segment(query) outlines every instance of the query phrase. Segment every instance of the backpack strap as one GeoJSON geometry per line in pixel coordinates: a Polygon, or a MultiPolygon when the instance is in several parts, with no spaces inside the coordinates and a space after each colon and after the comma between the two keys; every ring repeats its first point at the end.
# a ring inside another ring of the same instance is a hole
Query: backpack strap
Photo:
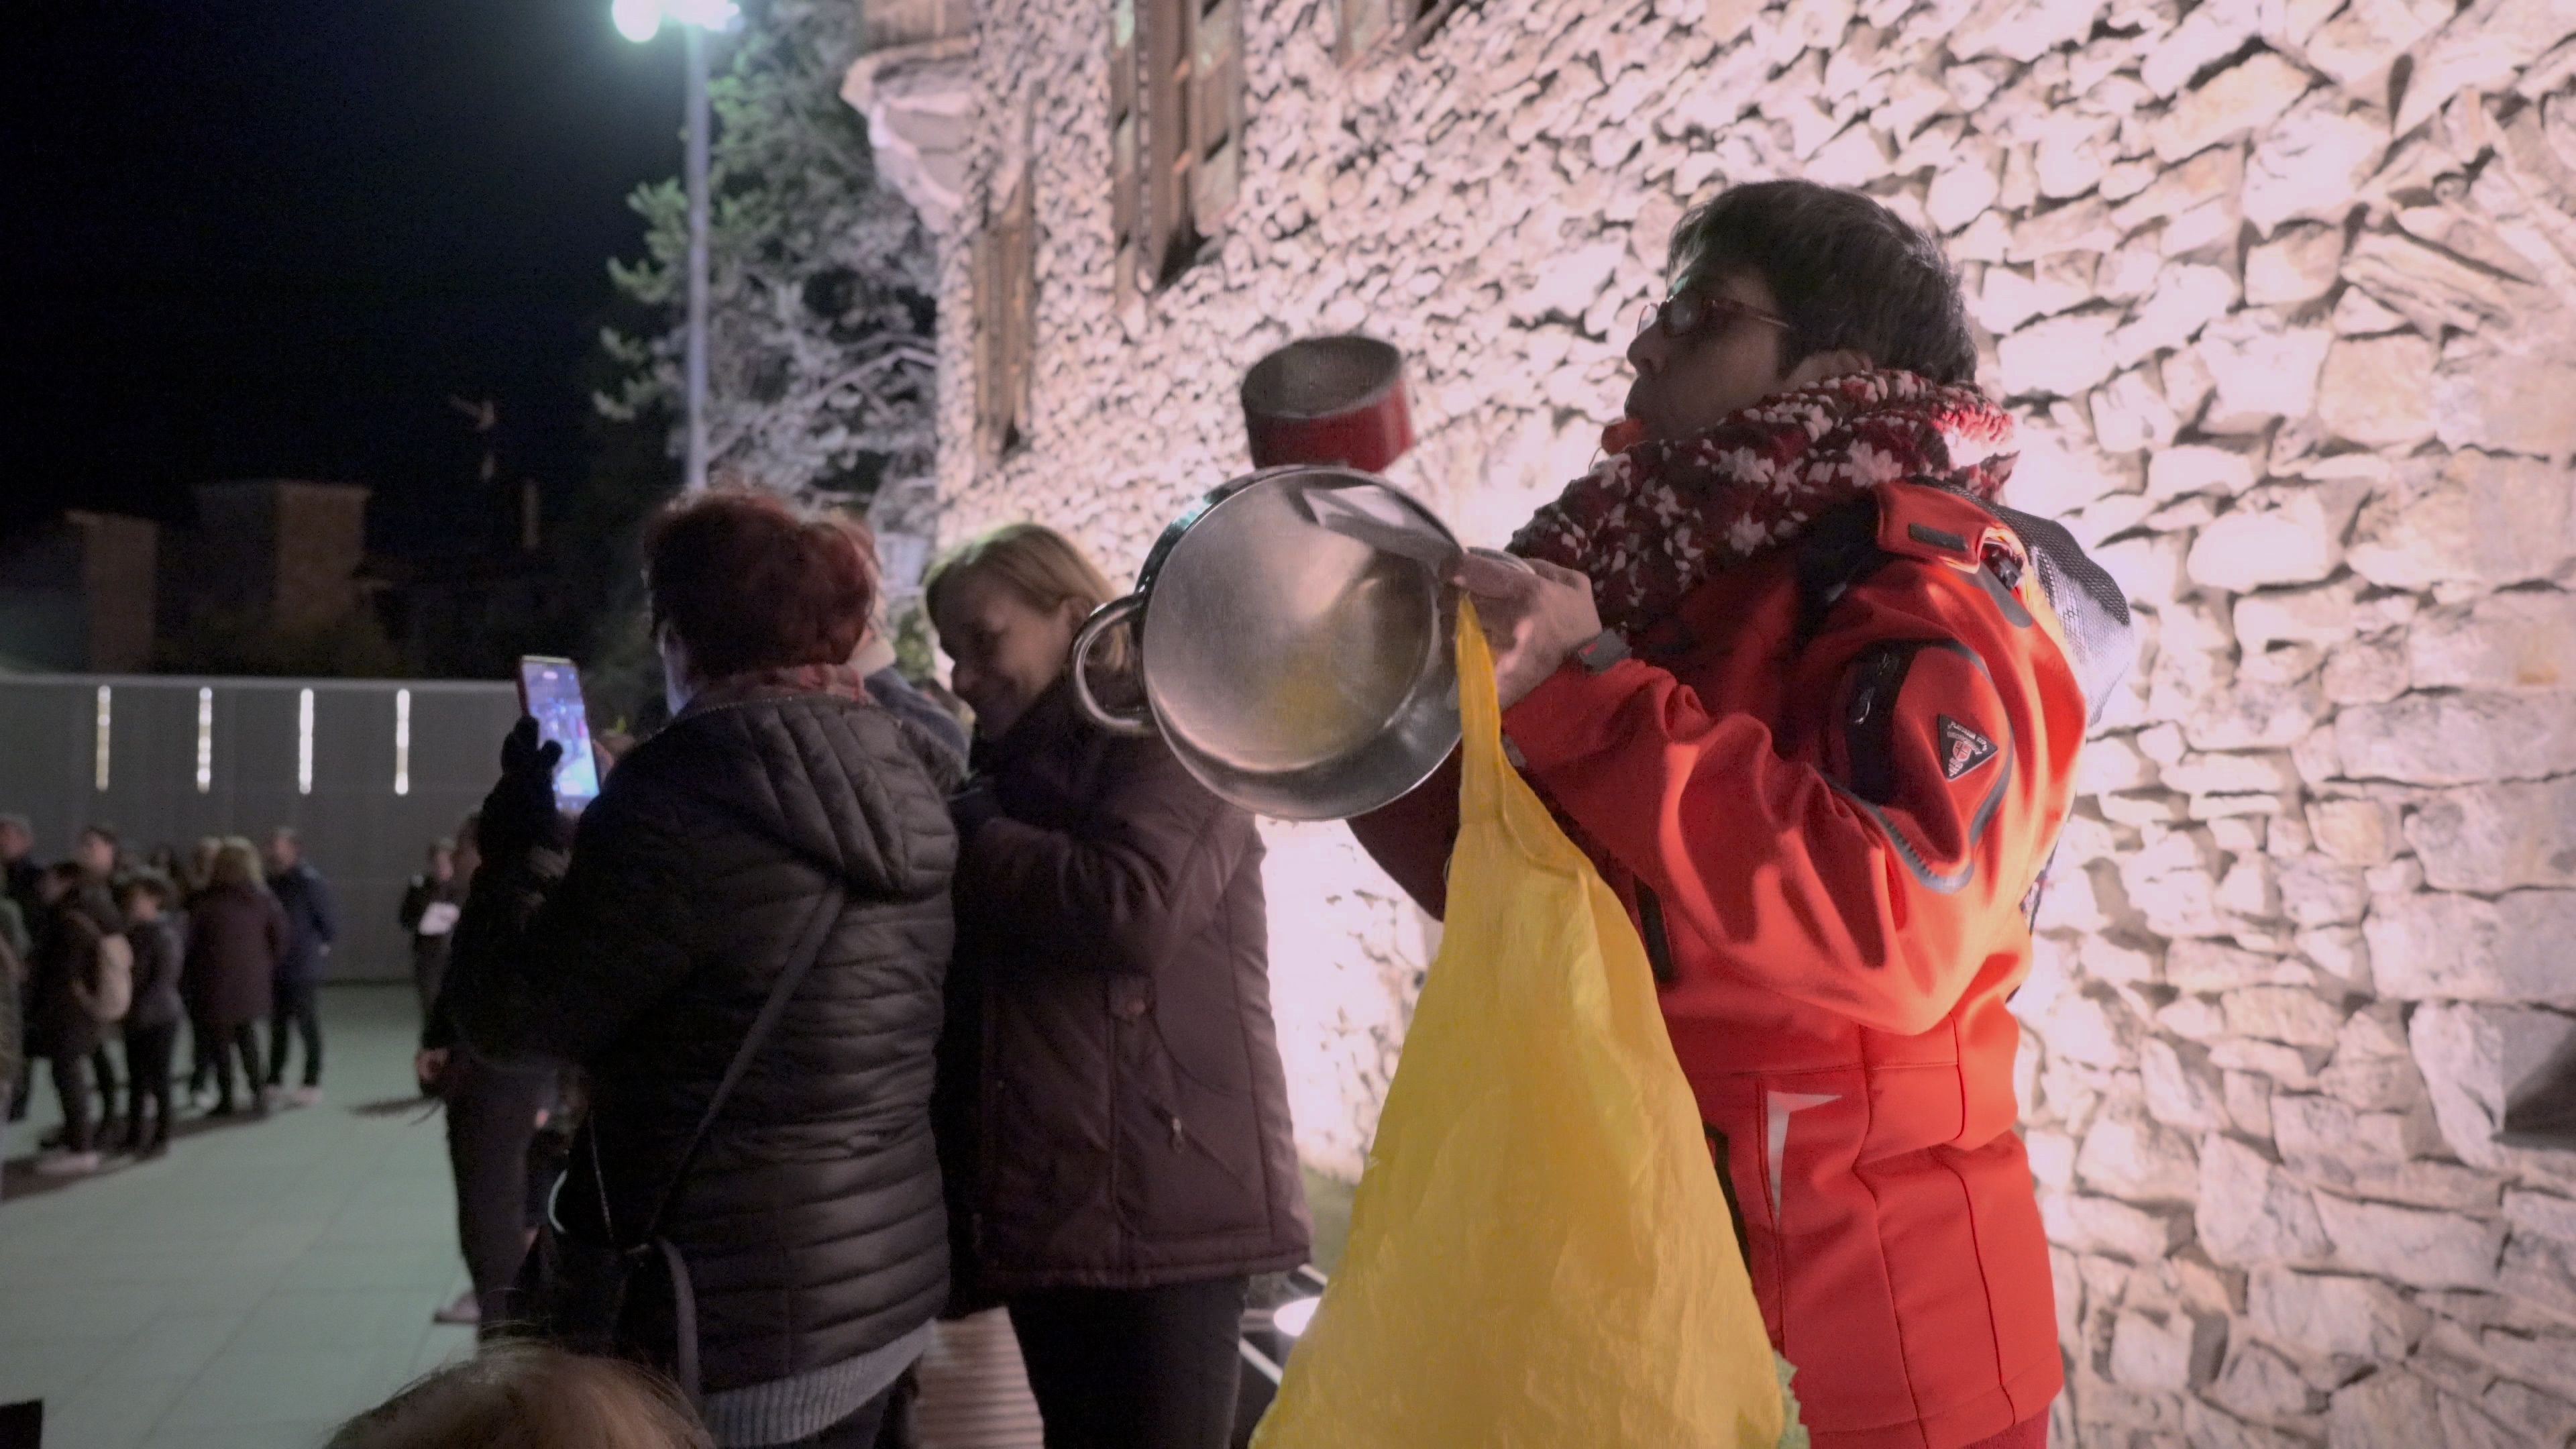
{"type": "Polygon", "coordinates": [[[797,943],[696,1124],[675,1169],[657,1197],[637,1243],[650,1243],[660,1235],[661,1226],[712,1126],[753,1060],[774,1030],[792,996],[816,960],[833,927],[838,923],[845,898],[844,884],[835,876],[827,876],[826,890],[803,927],[797,943]]]}
{"type": "Polygon", "coordinates": [[[2026,626],[2033,621],[2009,591],[2019,576],[2021,549],[2007,528],[1972,498],[1926,477],[1881,485],[1818,517],[1798,540],[1795,573],[1798,601],[1797,641],[1801,648],[1821,633],[1826,617],[1846,593],[1898,558],[1942,565],[1977,577],[2015,625],[2026,626]],[[2001,543],[1999,562],[2013,571],[2012,583],[1987,578],[1990,545],[2001,543]]]}
{"type": "Polygon", "coordinates": [[[1794,567],[1797,596],[1796,645],[1802,649],[1818,636],[1832,607],[1855,585],[1872,575],[1896,556],[1879,545],[1880,507],[1875,491],[1818,516],[1798,542],[1794,567]]]}
{"type": "Polygon", "coordinates": [[[1896,557],[1946,565],[1970,577],[2009,623],[2018,628],[2040,625],[2062,644],[2084,695],[2089,718],[2096,719],[2135,660],[2136,644],[2125,592],[2075,541],[2062,524],[1982,500],[1928,477],[1883,486],[1818,518],[1797,544],[1798,644],[1801,648],[1820,633],[1829,611],[1847,592],[1896,557]],[[2020,588],[2025,573],[2035,573],[2047,620],[2036,619],[2020,588]]]}

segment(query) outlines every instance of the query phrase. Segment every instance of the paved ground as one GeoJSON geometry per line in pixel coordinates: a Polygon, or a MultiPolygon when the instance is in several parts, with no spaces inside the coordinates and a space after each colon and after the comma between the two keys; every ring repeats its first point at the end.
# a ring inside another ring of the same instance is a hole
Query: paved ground
{"type": "MultiPolygon", "coordinates": [[[[184,1120],[168,1157],[57,1186],[33,1179],[13,1160],[0,1213],[0,1403],[40,1397],[47,1403],[46,1449],[301,1449],[318,1443],[336,1422],[471,1346],[470,1331],[432,1325],[431,1312],[463,1288],[441,1125],[411,1094],[409,1060],[417,1010],[406,986],[337,988],[323,994],[329,1070],[325,1104],[237,1126],[184,1120]]],[[[34,1113],[11,1134],[10,1151],[22,1157],[57,1114],[40,1074],[34,1113]]]]}
{"type": "MultiPolygon", "coordinates": [[[[168,1157],[72,1181],[39,1180],[25,1169],[37,1135],[58,1123],[50,1086],[39,1075],[33,1114],[12,1131],[0,1210],[0,1404],[40,1398],[46,1402],[46,1449],[312,1449],[343,1419],[472,1348],[471,1330],[432,1325],[431,1312],[464,1289],[441,1121],[410,1087],[417,1007],[408,985],[330,989],[322,1000],[329,1064],[326,1102],[257,1122],[219,1123],[184,1117],[168,1157]]],[[[1006,1317],[998,1311],[943,1328],[922,1368],[921,1435],[925,1449],[1036,1449],[1039,1425],[1006,1317]]],[[[1347,1193],[1310,1181],[1329,1263],[1346,1228],[1347,1193]]]]}
{"type": "MultiPolygon", "coordinates": [[[[26,1171],[37,1134],[60,1120],[40,1071],[33,1114],[12,1132],[0,1217],[0,1403],[44,1399],[47,1449],[312,1449],[339,1421],[472,1347],[471,1330],[432,1325],[430,1314],[464,1288],[441,1122],[409,1090],[417,1010],[408,986],[334,988],[322,1000],[329,1071],[325,1104],[239,1125],[183,1119],[168,1157],[62,1183],[26,1171]]],[[[948,1326],[924,1363],[921,1423],[926,1449],[1036,1449],[1038,1424],[1006,1318],[998,1312],[948,1326]]]]}

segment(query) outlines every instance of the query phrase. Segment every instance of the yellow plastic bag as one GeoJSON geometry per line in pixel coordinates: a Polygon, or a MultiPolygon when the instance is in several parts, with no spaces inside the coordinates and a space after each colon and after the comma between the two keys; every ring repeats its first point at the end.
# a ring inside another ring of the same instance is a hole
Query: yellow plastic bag
{"type": "Polygon", "coordinates": [[[1490,651],[1464,608],[1456,647],[1464,729],[1461,827],[1450,866],[1446,935],[1420,998],[1356,1198],[1350,1244],[1254,1441],[1255,1449],[1713,1449],[1803,1442],[1738,1249],[1692,1096],[1668,1041],[1643,947],[1617,899],[1503,757],[1490,651]]]}

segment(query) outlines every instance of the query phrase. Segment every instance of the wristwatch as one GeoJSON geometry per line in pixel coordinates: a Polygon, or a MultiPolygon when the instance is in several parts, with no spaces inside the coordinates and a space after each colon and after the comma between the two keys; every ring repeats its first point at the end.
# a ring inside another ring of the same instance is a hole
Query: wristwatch
{"type": "Polygon", "coordinates": [[[1573,651],[1572,658],[1581,664],[1588,673],[1599,674],[1630,656],[1630,649],[1624,637],[1615,631],[1606,629],[1573,651]]]}

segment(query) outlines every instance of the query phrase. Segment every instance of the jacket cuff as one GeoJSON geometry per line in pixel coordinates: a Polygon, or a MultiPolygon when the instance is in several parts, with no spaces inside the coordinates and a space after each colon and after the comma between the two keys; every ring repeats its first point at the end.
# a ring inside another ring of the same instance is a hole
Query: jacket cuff
{"type": "Polygon", "coordinates": [[[1556,767],[1577,761],[1606,747],[1611,717],[1648,683],[1651,667],[1632,658],[1622,660],[1596,674],[1569,660],[1503,714],[1503,729],[1531,772],[1543,775],[1556,767]]]}

